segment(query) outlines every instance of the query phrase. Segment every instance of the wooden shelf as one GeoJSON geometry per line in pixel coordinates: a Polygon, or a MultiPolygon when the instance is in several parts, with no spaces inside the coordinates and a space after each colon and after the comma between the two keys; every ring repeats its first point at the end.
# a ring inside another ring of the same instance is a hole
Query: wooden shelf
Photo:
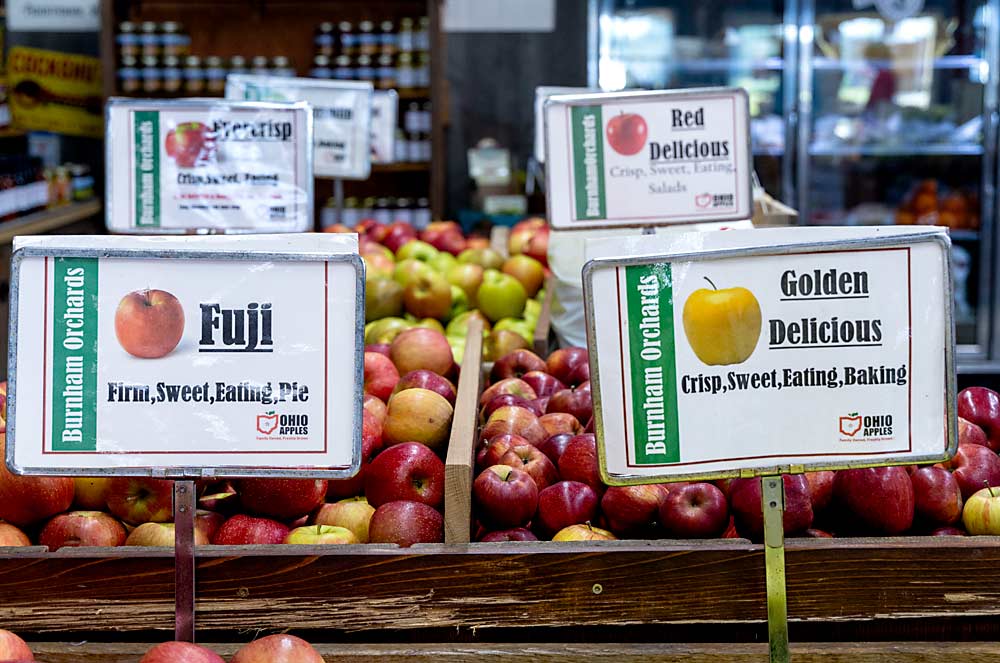
{"type": "Polygon", "coordinates": [[[0,244],[5,244],[11,242],[15,236],[42,234],[58,229],[99,214],[102,208],[101,202],[96,199],[90,201],[75,203],[38,212],[6,222],[0,223],[0,244]]]}
{"type": "Polygon", "coordinates": [[[399,100],[430,100],[431,96],[431,90],[428,88],[410,88],[406,89],[396,89],[399,100]]]}
{"type": "Polygon", "coordinates": [[[401,173],[426,172],[430,171],[430,162],[397,162],[399,163],[377,164],[372,164],[372,173],[401,173]]]}

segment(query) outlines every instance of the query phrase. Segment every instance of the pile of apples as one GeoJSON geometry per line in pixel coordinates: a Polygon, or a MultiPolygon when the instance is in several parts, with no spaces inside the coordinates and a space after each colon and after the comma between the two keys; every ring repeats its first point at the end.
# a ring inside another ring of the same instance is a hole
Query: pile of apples
{"type": "MultiPolygon", "coordinates": [[[[230,659],[230,663],[323,663],[324,659],[309,643],[298,637],[286,634],[277,634],[254,640],[243,647],[230,659]]],[[[225,663],[224,659],[208,647],[180,641],[170,641],[153,646],[144,655],[138,663],[225,663]]],[[[36,660],[32,651],[25,641],[12,632],[0,628],[0,663],[30,663],[36,660]]]]}
{"type": "MultiPolygon", "coordinates": [[[[486,357],[491,360],[512,349],[529,346],[540,313],[546,269],[544,262],[523,253],[506,258],[490,247],[485,239],[464,237],[458,224],[446,221],[435,222],[419,232],[408,224],[400,222],[384,225],[368,219],[349,231],[359,233],[359,252],[366,264],[366,344],[389,343],[400,331],[417,326],[434,329],[446,335],[458,363],[463,357],[469,320],[475,316],[483,321],[486,357]]],[[[528,248],[535,233],[528,227],[518,234],[518,248],[528,248]]]]}
{"type": "MultiPolygon", "coordinates": [[[[476,453],[477,475],[473,483],[474,529],[478,541],[591,540],[626,538],[747,538],[759,542],[763,536],[760,479],[608,487],[600,479],[594,434],[587,354],[583,348],[558,349],[545,360],[523,348],[499,359],[491,370],[491,382],[480,399],[482,429],[476,453]]],[[[827,537],[838,536],[924,534],[936,535],[1000,534],[1000,477],[1000,395],[981,386],[964,389],[958,397],[959,451],[950,462],[920,467],[890,467],[818,472],[783,476],[785,495],[784,529],[788,536],[827,537]]]]}

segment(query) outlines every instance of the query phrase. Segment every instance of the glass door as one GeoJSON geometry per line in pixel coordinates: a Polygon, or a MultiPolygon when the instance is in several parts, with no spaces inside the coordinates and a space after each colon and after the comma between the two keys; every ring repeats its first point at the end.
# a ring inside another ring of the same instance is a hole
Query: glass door
{"type": "Polygon", "coordinates": [[[663,89],[714,86],[738,86],[747,89],[750,98],[752,146],[756,171],[765,189],[777,197],[791,201],[794,170],[789,147],[795,134],[793,113],[797,40],[795,30],[787,31],[782,26],[795,23],[796,3],[771,0],[591,0],[595,34],[591,41],[591,85],[610,91],[632,88],[663,89]]]}
{"type": "Polygon", "coordinates": [[[812,0],[803,4],[800,15],[798,206],[803,222],[816,225],[944,225],[952,230],[957,340],[967,357],[987,357],[992,295],[990,279],[995,216],[997,75],[998,49],[997,1],[901,0],[812,0]]]}

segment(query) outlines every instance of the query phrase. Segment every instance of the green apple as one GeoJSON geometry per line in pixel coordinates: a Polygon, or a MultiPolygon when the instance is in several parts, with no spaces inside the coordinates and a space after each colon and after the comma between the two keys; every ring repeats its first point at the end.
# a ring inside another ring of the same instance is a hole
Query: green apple
{"type": "Polygon", "coordinates": [[[394,338],[401,332],[412,327],[414,325],[400,317],[388,317],[368,323],[365,327],[365,344],[376,344],[391,343],[394,338]]]}
{"type": "Polygon", "coordinates": [[[450,253],[443,251],[439,251],[438,254],[428,261],[428,264],[434,269],[445,276],[454,265],[458,264],[456,258],[450,253]]]}
{"type": "Polygon", "coordinates": [[[427,274],[423,274],[412,279],[405,287],[403,291],[403,301],[407,312],[419,318],[443,318],[449,313],[452,303],[451,285],[447,281],[444,276],[432,270],[427,274]]]}
{"type": "Polygon", "coordinates": [[[384,256],[395,263],[395,256],[392,251],[383,245],[370,241],[368,242],[362,242],[358,252],[363,256],[374,255],[384,256]]]}
{"type": "Polygon", "coordinates": [[[487,269],[484,273],[483,282],[478,289],[476,299],[479,309],[483,311],[487,318],[494,322],[503,318],[517,318],[522,317],[527,298],[524,288],[519,281],[513,277],[494,269],[487,269]]]}
{"type": "Polygon", "coordinates": [[[443,336],[445,332],[444,327],[440,321],[434,318],[423,318],[416,321],[411,327],[419,327],[431,329],[440,332],[443,336]]]}
{"type": "Polygon", "coordinates": [[[428,243],[418,240],[413,240],[405,244],[398,249],[395,256],[397,261],[402,261],[408,259],[415,259],[424,262],[429,262],[439,254],[438,250],[428,243]]]}
{"type": "Polygon", "coordinates": [[[454,360],[457,364],[461,364],[463,358],[467,340],[464,336],[460,337],[456,336],[446,336],[448,342],[451,347],[454,358],[454,360]]]}
{"type": "Polygon", "coordinates": [[[457,263],[446,271],[446,277],[449,282],[460,287],[465,291],[471,306],[475,306],[476,302],[476,294],[483,280],[484,268],[480,265],[472,263],[457,263]]]}
{"type": "Polygon", "coordinates": [[[469,323],[473,319],[478,319],[482,322],[484,339],[488,335],[491,329],[491,324],[479,310],[474,309],[459,314],[448,323],[446,330],[446,335],[450,337],[459,337],[464,338],[467,336],[469,323]]]}
{"type": "Polygon", "coordinates": [[[395,270],[395,260],[378,253],[371,253],[362,256],[366,270],[365,274],[366,282],[380,278],[392,278],[395,270]]]}
{"type": "Polygon", "coordinates": [[[530,340],[519,333],[508,329],[494,329],[484,341],[483,350],[483,357],[484,361],[496,361],[502,357],[518,349],[530,349],[530,340]]]}
{"type": "Polygon", "coordinates": [[[536,324],[540,316],[542,308],[542,302],[536,299],[529,299],[526,301],[523,318],[533,324],[536,324]]]}
{"type": "Polygon", "coordinates": [[[434,273],[434,270],[426,263],[414,258],[409,258],[397,263],[394,271],[393,278],[401,285],[405,287],[412,281],[419,277],[434,273]]]}
{"type": "Polygon", "coordinates": [[[474,248],[462,251],[458,257],[458,262],[463,263],[468,263],[479,264],[485,269],[492,269],[499,270],[504,262],[504,258],[496,251],[490,248],[474,248]]]}
{"type": "Polygon", "coordinates": [[[448,321],[469,310],[469,305],[468,298],[464,290],[455,285],[450,285],[451,293],[451,307],[446,317],[448,321]]]}
{"type": "Polygon", "coordinates": [[[365,317],[367,322],[384,318],[401,316],[403,310],[403,298],[404,290],[402,286],[390,278],[374,278],[366,283],[365,296],[365,317]]]}
{"type": "Polygon", "coordinates": [[[534,325],[524,319],[510,318],[503,318],[495,323],[493,328],[494,332],[501,330],[507,330],[515,332],[519,334],[530,342],[533,337],[534,331],[534,325]]]}

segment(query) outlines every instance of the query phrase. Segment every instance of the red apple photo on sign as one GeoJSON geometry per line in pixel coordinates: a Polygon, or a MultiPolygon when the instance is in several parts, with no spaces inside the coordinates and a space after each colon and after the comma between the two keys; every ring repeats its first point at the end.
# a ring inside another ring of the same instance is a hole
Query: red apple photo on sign
{"type": "Polygon", "coordinates": [[[164,357],[176,348],[182,337],[184,328],[184,315],[182,305],[174,295],[163,290],[147,289],[132,292],[125,295],[120,302],[115,313],[115,332],[119,343],[126,352],[138,358],[153,359],[164,357]]]}
{"type": "Polygon", "coordinates": [[[615,152],[625,156],[631,156],[636,154],[645,146],[648,131],[646,122],[642,116],[634,113],[622,113],[609,119],[606,129],[607,142],[615,152]]]}
{"type": "Polygon", "coordinates": [[[200,122],[188,122],[179,124],[176,128],[170,130],[165,139],[165,149],[167,154],[174,159],[179,168],[190,168],[210,160],[214,152],[214,139],[207,126],[200,122]]]}

